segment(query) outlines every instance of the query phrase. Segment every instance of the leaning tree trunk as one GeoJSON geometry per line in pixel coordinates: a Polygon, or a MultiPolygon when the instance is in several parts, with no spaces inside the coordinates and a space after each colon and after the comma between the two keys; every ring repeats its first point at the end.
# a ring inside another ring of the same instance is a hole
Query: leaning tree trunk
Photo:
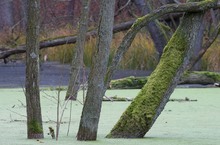
{"type": "Polygon", "coordinates": [[[83,3],[81,15],[79,25],[78,34],[75,51],[73,55],[71,69],[69,83],[65,99],[67,100],[68,98],[72,100],[76,100],[79,87],[80,78],[80,71],[83,65],[83,54],[85,45],[86,33],[87,31],[88,17],[90,2],[90,0],[83,0],[83,3]]]}
{"type": "Polygon", "coordinates": [[[105,86],[105,73],[106,73],[109,56],[110,47],[112,39],[112,35],[114,16],[114,5],[115,1],[114,0],[108,1],[110,0],[102,0],[101,2],[100,15],[100,20],[98,34],[98,38],[97,45],[95,50],[88,82],[88,89],[84,106],[80,122],[79,130],[77,136],[77,140],[96,140],[99,120],[101,109],[102,99],[105,92],[104,90],[105,86]]]}
{"type": "Polygon", "coordinates": [[[26,63],[26,78],[25,91],[27,108],[27,125],[28,139],[36,138],[43,138],[43,131],[42,120],[40,103],[39,86],[39,26],[40,6],[40,1],[38,0],[28,0],[28,14],[27,33],[27,37],[26,44],[27,48],[26,63]]]}
{"type": "Polygon", "coordinates": [[[136,98],[126,110],[121,117],[117,123],[111,131],[106,137],[119,138],[139,138],[143,137],[149,130],[152,126],[164,108],[169,99],[169,98],[177,84],[177,83],[185,68],[188,63],[190,55],[194,47],[203,17],[203,13],[199,12],[200,13],[186,13],[180,25],[167,45],[164,50],[163,54],[159,63],[155,70],[148,79],[148,83],[144,86],[136,98]]]}

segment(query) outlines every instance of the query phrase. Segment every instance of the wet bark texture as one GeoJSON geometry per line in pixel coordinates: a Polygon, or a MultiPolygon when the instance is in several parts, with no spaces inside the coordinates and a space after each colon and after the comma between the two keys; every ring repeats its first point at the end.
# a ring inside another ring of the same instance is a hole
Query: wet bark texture
{"type": "Polygon", "coordinates": [[[164,50],[163,54],[159,63],[157,67],[148,79],[148,83],[144,86],[135,99],[126,110],[116,124],[107,137],[112,138],[142,138],[150,129],[164,108],[169,99],[169,98],[172,93],[185,69],[186,65],[189,63],[189,59],[195,46],[195,42],[197,41],[197,36],[203,19],[203,15],[202,11],[197,13],[186,13],[180,25],[167,45],[164,50]]]}
{"type": "Polygon", "coordinates": [[[112,39],[113,22],[114,18],[114,6],[115,1],[114,0],[108,1],[110,0],[103,0],[102,2],[101,0],[100,14],[100,18],[98,34],[98,39],[96,48],[93,57],[91,70],[89,76],[88,85],[88,89],[84,106],[80,122],[79,130],[77,136],[77,140],[96,140],[97,136],[98,124],[101,110],[102,98],[105,92],[104,86],[105,78],[104,78],[107,68],[108,61],[109,57],[109,51],[112,39]]]}
{"type": "Polygon", "coordinates": [[[29,0],[28,3],[28,17],[27,32],[26,47],[27,45],[26,66],[26,78],[25,91],[27,108],[27,127],[28,139],[36,139],[43,138],[43,128],[42,123],[41,108],[40,104],[39,83],[39,23],[40,5],[40,1],[38,0],[29,0]]]}
{"type": "Polygon", "coordinates": [[[70,100],[76,100],[79,87],[80,83],[79,84],[80,75],[80,71],[83,65],[83,56],[85,44],[86,36],[88,21],[88,17],[90,2],[90,0],[83,0],[82,11],[79,24],[78,35],[76,43],[75,53],[74,51],[73,55],[71,69],[70,75],[71,74],[69,81],[68,87],[66,95],[66,101],[69,97],[70,100]]]}

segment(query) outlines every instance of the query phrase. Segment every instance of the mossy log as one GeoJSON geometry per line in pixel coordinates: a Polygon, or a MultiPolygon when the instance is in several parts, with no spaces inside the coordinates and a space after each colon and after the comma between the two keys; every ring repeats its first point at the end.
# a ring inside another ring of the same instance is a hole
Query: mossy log
{"type": "MultiPolygon", "coordinates": [[[[188,72],[184,73],[184,74],[181,78],[178,84],[196,84],[207,85],[217,83],[215,82],[220,82],[220,73],[204,71],[191,71],[193,72],[188,72]]],[[[131,77],[121,78],[123,79],[112,80],[109,87],[111,89],[140,89],[147,83],[148,77],[139,77],[129,76],[131,77]]]]}
{"type": "Polygon", "coordinates": [[[110,83],[110,84],[109,88],[112,89],[141,89],[147,82],[148,77],[139,77],[129,76],[131,77],[121,78],[123,79],[112,80],[110,83]]]}
{"type": "Polygon", "coordinates": [[[188,72],[184,73],[184,74],[181,78],[179,84],[199,84],[204,85],[213,84],[217,82],[220,82],[220,73],[213,72],[203,71],[195,71],[191,72],[188,72]]]}

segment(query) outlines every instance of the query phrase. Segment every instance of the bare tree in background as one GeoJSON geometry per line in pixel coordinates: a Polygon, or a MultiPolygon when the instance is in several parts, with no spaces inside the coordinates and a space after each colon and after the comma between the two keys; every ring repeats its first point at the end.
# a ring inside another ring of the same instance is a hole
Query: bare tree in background
{"type": "MultiPolygon", "coordinates": [[[[161,27],[158,20],[154,20],[147,24],[147,30],[148,30],[153,41],[156,49],[159,55],[160,58],[162,54],[163,53],[163,49],[167,43],[168,39],[170,39],[166,35],[164,31],[161,27]]],[[[133,0],[133,1],[137,7],[141,12],[142,15],[145,15],[151,12],[151,7],[148,1],[149,0],[133,0]]]]}
{"type": "Polygon", "coordinates": [[[21,4],[21,9],[20,14],[21,12],[20,16],[21,14],[21,26],[24,30],[26,28],[27,20],[27,0],[20,0],[21,4]]]}
{"type": "Polygon", "coordinates": [[[42,119],[40,102],[39,83],[39,33],[40,27],[39,29],[40,9],[40,0],[28,0],[27,5],[28,5],[27,22],[27,26],[26,47],[26,52],[27,50],[26,59],[26,78],[25,91],[27,108],[27,127],[28,139],[32,139],[32,138],[36,139],[43,138],[43,132],[42,119]]]}
{"type": "Polygon", "coordinates": [[[13,12],[13,1],[9,0],[1,0],[0,3],[0,31],[4,28],[9,28],[13,26],[14,25],[13,12]]]}
{"type": "Polygon", "coordinates": [[[82,9],[81,15],[79,23],[78,35],[76,43],[76,47],[74,50],[72,61],[71,70],[70,74],[71,74],[69,81],[69,83],[66,95],[66,101],[69,97],[72,100],[76,100],[78,91],[79,90],[80,80],[80,71],[83,65],[83,56],[85,44],[86,35],[88,22],[88,16],[89,12],[90,0],[83,0],[82,9]]]}
{"type": "Polygon", "coordinates": [[[69,19],[69,23],[73,25],[74,23],[74,12],[75,4],[76,0],[69,0],[67,10],[67,14],[69,19]]]}

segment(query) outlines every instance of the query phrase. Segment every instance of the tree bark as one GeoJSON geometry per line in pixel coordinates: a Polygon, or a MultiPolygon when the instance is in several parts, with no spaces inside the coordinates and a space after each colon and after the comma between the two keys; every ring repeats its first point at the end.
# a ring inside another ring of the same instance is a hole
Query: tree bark
{"type": "MultiPolygon", "coordinates": [[[[164,31],[161,27],[158,21],[159,20],[155,20],[150,22],[149,22],[146,27],[147,27],[147,31],[148,30],[153,41],[156,49],[159,55],[159,59],[161,57],[163,50],[163,49],[167,43],[168,39],[164,31]]],[[[142,15],[145,15],[151,12],[151,8],[148,1],[144,0],[134,0],[134,2],[138,8],[139,9],[141,10],[142,15]]]]}
{"type": "Polygon", "coordinates": [[[200,60],[204,54],[205,54],[208,49],[213,43],[217,38],[220,33],[220,25],[217,25],[219,26],[215,28],[215,30],[210,37],[210,38],[207,39],[202,46],[202,48],[196,56],[192,57],[190,63],[188,65],[187,70],[192,70],[193,66],[199,61],[200,61],[200,60]]]}
{"type": "Polygon", "coordinates": [[[69,82],[67,91],[65,99],[67,100],[68,98],[72,100],[76,100],[79,87],[80,71],[83,65],[83,55],[85,44],[86,35],[88,22],[88,17],[90,4],[90,0],[83,0],[82,9],[82,11],[79,23],[78,36],[77,38],[75,51],[73,54],[71,69],[69,82]]]}
{"type": "MultiPolygon", "coordinates": [[[[117,123],[108,135],[107,137],[116,138],[139,138],[143,137],[150,129],[164,108],[169,99],[170,95],[171,95],[187,65],[192,52],[195,45],[196,40],[203,17],[204,14],[201,12],[196,13],[186,13],[180,25],[165,48],[163,54],[159,63],[155,70],[148,79],[148,83],[144,86],[136,98],[126,110],[121,117],[117,123]]],[[[217,0],[213,1],[213,3],[217,3],[217,0]]]]}
{"type": "Polygon", "coordinates": [[[40,1],[38,0],[29,0],[28,3],[28,15],[27,32],[26,47],[27,45],[26,66],[26,76],[25,91],[27,108],[27,135],[28,139],[36,139],[43,138],[43,128],[42,123],[41,108],[40,104],[39,83],[39,29],[40,5],[40,1]]]}
{"type": "MultiPolygon", "coordinates": [[[[202,24],[200,28],[200,32],[199,30],[198,35],[199,33],[198,37],[194,50],[192,58],[189,60],[193,60],[193,58],[197,57],[202,48],[203,40],[205,38],[203,38],[205,30],[205,18],[202,22],[202,24]]],[[[201,58],[199,62],[198,60],[198,62],[194,64],[193,68],[190,70],[195,71],[200,71],[201,69],[201,58]]]]}
{"type": "Polygon", "coordinates": [[[109,51],[112,39],[112,33],[114,17],[114,10],[115,2],[114,0],[108,1],[110,0],[103,0],[101,1],[100,12],[100,19],[98,33],[98,38],[97,45],[92,62],[92,65],[91,70],[89,76],[88,85],[88,89],[84,106],[80,122],[80,124],[77,136],[77,140],[96,140],[97,136],[98,124],[101,110],[102,98],[105,92],[104,89],[105,85],[104,84],[105,82],[104,78],[107,68],[108,61],[109,57],[109,51]]]}

